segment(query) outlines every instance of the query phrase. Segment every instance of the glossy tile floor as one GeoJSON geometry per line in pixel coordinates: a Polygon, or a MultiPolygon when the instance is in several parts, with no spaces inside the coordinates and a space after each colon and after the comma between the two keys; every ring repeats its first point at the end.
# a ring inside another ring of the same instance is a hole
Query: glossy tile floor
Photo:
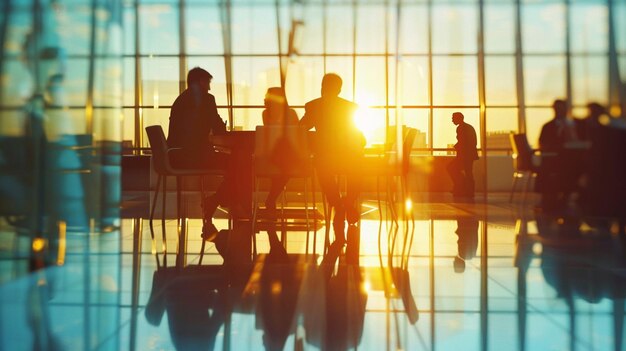
{"type": "MultiPolygon", "coordinates": [[[[454,203],[445,195],[435,195],[412,203],[412,219],[393,225],[385,208],[380,219],[375,201],[364,201],[361,226],[349,228],[347,247],[333,244],[323,256],[325,228],[320,228],[315,237],[316,255],[312,251],[314,237],[311,233],[307,247],[306,233],[288,233],[284,247],[270,244],[266,233],[256,235],[258,254],[253,262],[223,262],[213,243],[208,243],[200,266],[200,219],[187,220],[185,244],[178,241],[177,220],[165,219],[166,243],[162,246],[162,221],[154,220],[156,239],[152,241],[144,196],[126,194],[121,229],[103,233],[67,231],[59,243],[35,243],[15,233],[5,221],[1,224],[0,350],[317,350],[624,350],[624,298],[626,287],[623,243],[616,224],[565,217],[555,218],[535,215],[532,206],[508,203],[507,194],[495,194],[474,203],[454,203]],[[42,244],[41,257],[29,258],[30,248],[42,244]]],[[[220,229],[229,227],[225,217],[215,222],[220,229]]],[[[190,201],[185,204],[192,209],[196,204],[190,201]]]]}

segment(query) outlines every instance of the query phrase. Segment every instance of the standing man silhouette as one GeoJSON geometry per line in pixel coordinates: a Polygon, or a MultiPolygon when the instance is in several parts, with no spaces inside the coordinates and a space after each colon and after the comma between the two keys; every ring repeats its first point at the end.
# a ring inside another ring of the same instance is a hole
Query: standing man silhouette
{"type": "Polygon", "coordinates": [[[448,165],[447,170],[453,182],[453,188],[452,192],[454,197],[459,197],[474,198],[474,192],[473,162],[478,159],[477,146],[477,138],[475,130],[472,126],[464,122],[464,115],[459,112],[454,112],[452,116],[452,122],[457,126],[456,131],[457,142],[454,146],[456,153],[456,157],[448,165]]]}
{"type": "Polygon", "coordinates": [[[360,177],[354,171],[358,169],[359,161],[363,156],[366,141],[363,135],[356,127],[352,118],[359,105],[338,97],[342,87],[342,79],[337,74],[329,73],[322,78],[321,97],[305,104],[305,114],[300,121],[300,125],[307,129],[315,128],[316,132],[314,149],[316,166],[321,187],[330,205],[335,211],[333,226],[337,240],[345,242],[345,222],[347,218],[349,224],[353,224],[358,221],[360,214],[356,207],[357,198],[360,191],[360,177]],[[336,177],[340,175],[347,175],[347,193],[345,198],[341,198],[339,186],[336,177]]]}

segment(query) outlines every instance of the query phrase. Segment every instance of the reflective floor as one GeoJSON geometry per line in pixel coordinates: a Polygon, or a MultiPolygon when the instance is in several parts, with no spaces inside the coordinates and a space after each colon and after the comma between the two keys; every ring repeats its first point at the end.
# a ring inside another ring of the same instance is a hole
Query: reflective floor
{"type": "MultiPolygon", "coordinates": [[[[347,246],[337,242],[324,248],[325,226],[312,233],[287,232],[283,242],[270,240],[264,231],[256,235],[257,256],[252,257],[249,251],[225,263],[213,243],[206,243],[201,265],[200,220],[190,213],[183,234],[172,215],[163,222],[155,219],[152,233],[147,219],[146,194],[126,194],[120,230],[100,233],[63,230],[58,243],[32,243],[18,234],[4,221],[0,227],[0,350],[317,350],[624,350],[624,297],[626,293],[624,246],[618,223],[568,216],[556,218],[535,214],[532,206],[508,202],[508,194],[495,194],[472,203],[455,203],[444,194],[414,201],[406,220],[393,223],[389,209],[372,201],[363,202],[361,225],[347,228],[347,246]],[[31,247],[42,255],[31,256],[31,247]]],[[[223,230],[232,225],[230,246],[252,247],[240,223],[230,223],[224,215],[215,224],[223,230]]]]}

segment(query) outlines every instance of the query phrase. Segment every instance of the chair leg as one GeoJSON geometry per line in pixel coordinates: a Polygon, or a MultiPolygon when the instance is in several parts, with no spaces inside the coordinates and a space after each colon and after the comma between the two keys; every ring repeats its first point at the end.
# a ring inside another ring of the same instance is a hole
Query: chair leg
{"type": "Polygon", "coordinates": [[[162,224],[162,250],[165,255],[167,254],[166,237],[165,226],[166,206],[167,184],[167,176],[163,175],[162,192],[162,216],[161,220],[162,224]]]}
{"type": "MultiPolygon", "coordinates": [[[[156,184],[154,197],[150,211],[149,223],[151,228],[152,231],[153,229],[153,222],[154,214],[155,210],[161,183],[161,175],[158,175],[156,184]]],[[[154,240],[154,236],[152,232],[152,240],[154,240]]]]}
{"type": "Polygon", "coordinates": [[[517,174],[518,173],[514,172],[513,177],[513,182],[510,194],[509,203],[513,203],[512,202],[514,196],[514,194],[516,187],[517,181],[518,179],[517,174]]]}
{"type": "Polygon", "coordinates": [[[330,230],[331,221],[332,209],[329,204],[328,205],[325,197],[322,193],[322,198],[324,217],[325,225],[325,229],[324,248],[323,253],[325,256],[327,252],[330,244],[329,240],[330,230]]]}
{"type": "Polygon", "coordinates": [[[315,177],[311,175],[310,179],[311,179],[312,201],[312,206],[314,218],[313,219],[313,255],[316,255],[316,242],[317,230],[316,226],[317,222],[317,207],[315,190],[315,177]]]}
{"type": "MultiPolygon", "coordinates": [[[[161,179],[161,175],[158,175],[155,190],[154,199],[153,199],[150,211],[149,222],[149,226],[151,238],[151,245],[152,249],[151,251],[156,253],[156,244],[153,223],[154,214],[158,197],[160,186],[161,179]]],[[[157,259],[158,262],[158,255],[156,255],[157,259]]]]}
{"type": "Polygon", "coordinates": [[[379,221],[383,222],[382,221],[382,212],[380,194],[380,177],[376,176],[376,196],[378,209],[379,217],[379,221]]]}
{"type": "MultiPolygon", "coordinates": [[[[200,202],[202,206],[202,204],[204,200],[205,189],[204,184],[204,178],[203,176],[199,176],[200,196],[200,202]]],[[[205,240],[202,240],[202,241],[199,260],[198,265],[201,265],[203,260],[205,244],[205,240]]],[[[204,223],[204,213],[201,214],[203,225],[204,223]]]]}
{"type": "Polygon", "coordinates": [[[258,213],[258,206],[259,208],[258,199],[258,194],[257,196],[258,189],[258,185],[259,181],[255,176],[254,180],[252,197],[253,203],[253,207],[252,222],[251,224],[252,228],[251,232],[251,236],[253,251],[253,260],[257,255],[256,231],[256,224],[258,213]]]}
{"type": "Polygon", "coordinates": [[[528,191],[532,176],[531,173],[528,173],[526,177],[525,176],[526,180],[524,186],[523,194],[522,203],[524,206],[526,204],[528,191]]]}
{"type": "Polygon", "coordinates": [[[304,180],[303,188],[304,186],[304,195],[303,193],[304,198],[305,218],[306,238],[305,251],[305,255],[308,255],[309,251],[309,241],[310,237],[309,228],[309,222],[308,207],[307,184],[306,179],[302,179],[304,180]]]}

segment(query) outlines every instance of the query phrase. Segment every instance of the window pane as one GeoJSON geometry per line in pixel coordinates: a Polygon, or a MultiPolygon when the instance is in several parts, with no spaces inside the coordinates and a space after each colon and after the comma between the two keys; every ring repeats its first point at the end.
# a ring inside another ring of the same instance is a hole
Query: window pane
{"type": "Polygon", "coordinates": [[[179,50],[178,12],[177,6],[164,4],[158,5],[143,5],[139,7],[140,33],[140,49],[142,54],[177,54],[179,50]]]}
{"type": "Polygon", "coordinates": [[[96,107],[117,107],[121,105],[122,101],[122,92],[119,84],[122,80],[122,60],[117,58],[94,58],[94,81],[93,102],[96,107]]]}
{"type": "MultiPolygon", "coordinates": [[[[121,108],[95,108],[93,112],[93,124],[94,140],[103,140],[120,141],[123,135],[121,128],[122,124],[122,112],[121,108]]],[[[85,119],[83,110],[81,118],[85,119]]]]}
{"type": "Polygon", "coordinates": [[[276,28],[276,12],[274,6],[241,6],[236,6],[232,8],[232,43],[233,53],[244,54],[265,54],[269,53],[278,54],[278,40],[276,28]]]}
{"type": "MultiPolygon", "coordinates": [[[[420,5],[410,5],[408,6],[403,6],[401,10],[401,15],[400,52],[403,54],[424,53],[428,53],[428,11],[426,6],[420,5]]],[[[396,26],[395,25],[390,29],[394,31],[396,26]]]]}
{"type": "Polygon", "coordinates": [[[354,48],[353,41],[353,25],[354,27],[353,10],[351,6],[329,6],[327,8],[326,51],[329,53],[352,53],[354,48]]]}
{"type": "Polygon", "coordinates": [[[234,123],[234,130],[255,130],[257,125],[262,125],[262,108],[239,108],[233,109],[234,123]]]}
{"type": "MultiPolygon", "coordinates": [[[[35,88],[31,72],[25,64],[24,60],[12,59],[6,59],[3,63],[2,89],[3,89],[0,95],[0,105],[6,107],[11,106],[15,107],[24,105],[31,98],[35,88]]],[[[83,67],[75,69],[69,67],[67,74],[75,73],[77,71],[84,76],[86,73],[83,67]]],[[[67,77],[66,79],[64,84],[67,84],[67,77]]]]}
{"type": "Polygon", "coordinates": [[[526,108],[526,127],[527,137],[530,144],[533,148],[538,148],[539,144],[538,142],[541,129],[543,125],[553,118],[553,112],[551,108],[526,108]]]}
{"type": "Polygon", "coordinates": [[[479,113],[479,109],[434,109],[433,120],[433,143],[435,148],[452,148],[456,141],[456,127],[452,122],[452,114],[455,112],[459,112],[463,113],[465,122],[473,126],[477,135],[477,146],[480,147],[480,142],[479,113]]]}
{"type": "Polygon", "coordinates": [[[124,106],[133,106],[135,97],[135,63],[134,58],[122,58],[123,69],[122,90],[123,100],[122,102],[124,106]]]}
{"type": "Polygon", "coordinates": [[[179,65],[178,58],[159,58],[149,57],[141,59],[142,98],[144,106],[152,106],[156,108],[160,106],[171,106],[179,94],[179,65]]]}
{"type": "Polygon", "coordinates": [[[295,60],[290,62],[287,71],[286,88],[286,92],[289,104],[292,106],[298,105],[302,106],[307,102],[320,96],[321,82],[324,74],[323,67],[323,57],[299,57],[295,60]]]}
{"type": "Polygon", "coordinates": [[[324,13],[322,6],[310,5],[306,7],[304,12],[306,16],[303,25],[299,26],[296,33],[296,39],[295,46],[298,52],[304,54],[319,54],[323,53],[323,39],[324,27],[323,23],[324,13]]]}
{"type": "Polygon", "coordinates": [[[534,4],[530,5],[525,5],[522,10],[522,40],[523,50],[527,53],[562,53],[565,49],[565,7],[561,4],[534,4]]]}
{"type": "Polygon", "coordinates": [[[88,59],[67,59],[67,71],[62,83],[61,82],[65,97],[66,105],[73,106],[78,106],[85,105],[87,96],[88,59]]]}
{"type": "MultiPolygon", "coordinates": [[[[615,42],[617,47],[617,51],[621,53],[626,53],[626,2],[622,1],[615,3],[614,1],[613,14],[612,13],[615,29],[615,42]]],[[[624,69],[621,69],[621,73],[625,71],[624,69]]]]}
{"type": "Polygon", "coordinates": [[[486,103],[489,105],[517,105],[515,66],[515,59],[513,56],[509,57],[492,57],[486,56],[485,61],[486,93],[486,103]]]}
{"type": "MultiPolygon", "coordinates": [[[[401,61],[400,70],[398,74],[401,99],[397,102],[404,106],[429,105],[429,90],[428,86],[429,82],[428,77],[429,72],[428,67],[428,59],[425,57],[402,57],[401,61]]],[[[395,74],[396,58],[389,58],[389,85],[390,105],[396,105],[396,95],[395,91],[396,85],[394,82],[395,74]]]]}
{"type": "Polygon", "coordinates": [[[486,108],[486,120],[487,124],[486,128],[488,137],[491,133],[493,134],[515,132],[518,130],[518,108],[486,108]]]}
{"type": "MultiPolygon", "coordinates": [[[[199,67],[206,69],[213,77],[210,86],[210,93],[215,96],[217,106],[226,105],[228,104],[227,95],[226,80],[224,63],[224,59],[220,57],[189,57],[187,61],[187,71],[192,68],[199,67]]],[[[186,77],[184,77],[185,81],[186,77]]]]}
{"type": "Polygon", "coordinates": [[[5,136],[23,136],[25,132],[25,127],[28,116],[26,112],[22,110],[0,110],[2,118],[0,118],[0,135],[5,136]]]}
{"type": "Polygon", "coordinates": [[[511,5],[500,4],[496,5],[489,5],[485,6],[484,19],[484,44],[486,53],[513,53],[515,49],[514,27],[515,23],[515,8],[511,5]]]}
{"type": "Polygon", "coordinates": [[[356,16],[357,22],[357,32],[356,49],[358,53],[385,53],[385,16],[388,16],[385,6],[378,6],[372,5],[370,6],[362,6],[358,7],[356,16]]]}
{"type": "Polygon", "coordinates": [[[355,101],[359,104],[364,106],[379,105],[385,105],[385,57],[359,57],[356,61],[355,101]]]}
{"type": "Polygon", "coordinates": [[[278,59],[277,57],[268,58],[266,57],[237,57],[232,59],[233,75],[233,99],[235,105],[262,105],[267,87],[280,86],[280,73],[278,59]]]}
{"type": "Polygon", "coordinates": [[[134,114],[134,109],[130,108],[124,108],[122,111],[123,115],[122,126],[122,140],[134,140],[135,127],[134,114]]]}
{"type": "Polygon", "coordinates": [[[571,62],[572,64],[572,105],[585,105],[590,102],[597,102],[603,104],[608,103],[608,63],[606,57],[574,57],[571,62]]]}
{"type": "MultiPolygon", "coordinates": [[[[428,137],[429,113],[429,109],[425,109],[403,108],[401,114],[404,125],[414,128],[418,130],[413,146],[413,148],[425,148],[429,147],[428,142],[429,138],[428,137]]],[[[423,150],[421,153],[425,153],[423,150]]]]}
{"type": "MultiPolygon", "coordinates": [[[[85,113],[85,109],[59,109],[51,108],[46,110],[47,119],[45,122],[45,128],[47,136],[50,140],[54,140],[64,134],[84,134],[87,130],[87,126],[85,113]]],[[[111,123],[104,126],[107,127],[113,131],[117,131],[120,126],[113,126],[111,123]]],[[[98,120],[94,109],[94,121],[98,120]]]]}
{"type": "Polygon", "coordinates": [[[608,24],[607,9],[604,5],[586,4],[584,5],[576,5],[570,7],[571,22],[570,31],[571,52],[587,52],[606,53],[608,49],[608,24]]]}
{"type": "Polygon", "coordinates": [[[123,40],[124,46],[123,53],[126,55],[134,55],[136,51],[135,40],[135,15],[134,6],[124,6],[123,11],[123,40]]]}
{"type": "Polygon", "coordinates": [[[565,97],[565,57],[524,57],[524,73],[525,95],[527,105],[551,105],[555,99],[565,97]]]}
{"type": "Polygon", "coordinates": [[[517,132],[518,128],[518,108],[488,108],[486,111],[486,146],[490,149],[510,149],[510,145],[509,136],[510,132],[517,132]]]}
{"type": "Polygon", "coordinates": [[[91,23],[92,11],[90,6],[80,5],[68,5],[63,14],[62,19],[58,21],[58,29],[57,29],[61,42],[61,47],[63,47],[69,55],[85,55],[89,54],[91,31],[91,23]]]}
{"type": "Polygon", "coordinates": [[[433,60],[433,95],[435,105],[478,105],[477,61],[476,57],[434,57],[433,60]]]}
{"type": "Polygon", "coordinates": [[[433,39],[432,44],[434,53],[477,53],[477,8],[474,6],[460,5],[456,4],[454,5],[437,5],[433,7],[433,39]]]}
{"type": "Polygon", "coordinates": [[[220,8],[216,6],[188,6],[185,11],[186,23],[185,22],[186,40],[186,49],[189,54],[220,54],[224,52],[220,14],[220,8]]]}

